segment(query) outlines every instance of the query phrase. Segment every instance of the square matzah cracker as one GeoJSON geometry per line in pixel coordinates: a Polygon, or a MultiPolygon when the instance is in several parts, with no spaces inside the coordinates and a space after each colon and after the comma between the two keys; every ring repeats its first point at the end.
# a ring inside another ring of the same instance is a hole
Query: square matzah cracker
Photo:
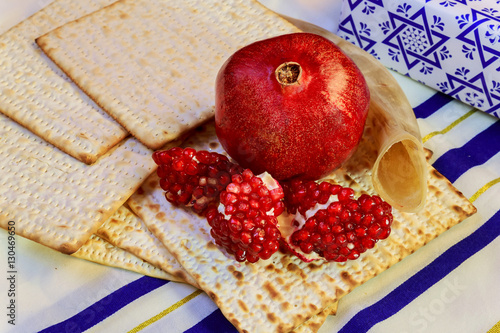
{"type": "Polygon", "coordinates": [[[17,234],[65,253],[75,252],[129,197],[154,170],[155,165],[151,157],[152,152],[133,138],[124,140],[91,165],[84,164],[52,146],[6,116],[0,113],[0,227],[7,228],[9,220],[15,222],[17,234]]]}
{"type": "Polygon", "coordinates": [[[81,161],[90,164],[125,137],[128,133],[73,83],[39,48],[34,40],[39,36],[59,26],[114,2],[114,0],[89,0],[85,1],[55,0],[54,2],[0,36],[0,111],[52,144],[81,161]]]}
{"type": "MultiPolygon", "coordinates": [[[[236,262],[233,258],[226,257],[212,241],[207,221],[186,209],[173,207],[165,200],[163,190],[159,187],[157,175],[153,175],[141,186],[142,191],[135,193],[127,203],[140,216],[152,232],[163,242],[200,286],[215,302],[228,319],[240,332],[284,332],[289,331],[334,302],[353,289],[388,268],[475,212],[473,205],[429,164],[430,173],[428,184],[429,193],[426,205],[421,212],[414,214],[394,210],[393,231],[387,239],[378,242],[375,248],[366,252],[357,260],[344,263],[306,263],[293,256],[276,253],[271,259],[253,264],[236,262]]],[[[353,156],[353,163],[367,167],[349,170],[340,169],[329,178],[341,185],[351,187],[358,192],[374,194],[370,179],[370,169],[366,162],[370,145],[353,156]]],[[[201,139],[192,138],[185,143],[197,149],[221,150],[215,136],[210,139],[205,134],[201,139]]],[[[363,139],[362,146],[368,141],[363,139]]]]}
{"type": "Polygon", "coordinates": [[[148,263],[128,252],[120,248],[115,246],[96,235],[92,235],[86,243],[76,252],[71,256],[104,265],[123,269],[133,271],[137,273],[157,278],[168,280],[175,280],[175,277],[168,273],[148,263]]]}
{"type": "MultiPolygon", "coordinates": [[[[122,268],[146,275],[174,281],[187,283],[199,288],[195,280],[186,272],[169,251],[165,247],[146,227],[142,221],[126,207],[122,206],[97,231],[73,256],[90,261],[113,267],[122,268]]],[[[310,319],[293,332],[300,333],[316,332],[324,322],[329,313],[336,313],[336,304],[332,308],[324,311],[310,319]]]]}
{"type": "Polygon", "coordinates": [[[113,245],[124,250],[161,269],[170,275],[169,280],[188,283],[196,287],[198,287],[196,282],[182,267],[175,258],[161,242],[147,229],[142,220],[135,215],[127,207],[123,206],[100,227],[96,232],[96,235],[113,245]]]}
{"type": "MultiPolygon", "coordinates": [[[[196,282],[182,267],[168,250],[154,237],[141,220],[126,207],[122,206],[111,218],[106,221],[88,241],[73,256],[106,265],[130,270],[147,275],[180,282],[189,283],[195,287],[199,287],[196,282]]],[[[312,318],[293,332],[299,333],[316,332],[324,322],[328,314],[335,313],[336,305],[312,318]]]]}
{"type": "Polygon", "coordinates": [[[133,135],[150,148],[156,149],[211,117],[214,111],[214,83],[217,72],[227,58],[239,48],[254,41],[281,34],[300,31],[295,27],[253,0],[231,0],[227,1],[209,0],[123,0],[90,15],[65,25],[37,39],[38,43],[45,53],[71,77],[79,86],[133,135]]]}

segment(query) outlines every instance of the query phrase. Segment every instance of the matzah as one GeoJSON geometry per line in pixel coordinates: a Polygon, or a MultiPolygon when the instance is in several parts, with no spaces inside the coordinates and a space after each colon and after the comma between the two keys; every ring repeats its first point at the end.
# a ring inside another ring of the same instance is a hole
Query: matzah
{"type": "Polygon", "coordinates": [[[320,312],[316,315],[312,317],[299,326],[295,328],[292,332],[297,333],[314,333],[318,331],[324,323],[328,316],[329,315],[335,315],[337,310],[338,303],[336,302],[331,305],[320,312]]]}
{"type": "Polygon", "coordinates": [[[168,273],[148,263],[128,252],[115,246],[101,238],[93,234],[84,245],[76,252],[71,255],[75,257],[107,266],[119,268],[135,272],[144,275],[166,280],[171,280],[175,281],[175,277],[168,273]]]}
{"type": "MultiPolygon", "coordinates": [[[[89,240],[73,256],[90,261],[113,267],[129,270],[142,274],[157,277],[174,281],[187,283],[199,288],[196,282],[182,267],[168,250],[147,229],[142,221],[127,208],[123,205],[109,220],[105,222],[89,240]],[[158,268],[162,269],[159,273],[158,268]]],[[[315,316],[293,331],[300,333],[316,332],[324,322],[329,314],[335,314],[337,304],[315,316]]]]}
{"type": "Polygon", "coordinates": [[[58,65],[90,96],[132,134],[148,147],[156,149],[213,116],[214,110],[214,82],[217,72],[227,57],[239,48],[257,40],[285,33],[300,31],[284,19],[272,20],[276,15],[255,1],[241,0],[220,1],[212,0],[121,0],[110,6],[54,30],[37,39],[39,46],[58,65]]]}
{"type": "Polygon", "coordinates": [[[113,245],[128,252],[133,255],[166,272],[170,275],[169,280],[187,283],[197,287],[197,283],[182,267],[175,258],[166,248],[146,227],[142,221],[126,207],[122,205],[116,213],[112,216],[96,231],[96,235],[113,245]]]}
{"type": "Polygon", "coordinates": [[[131,137],[123,141],[108,152],[92,165],[87,165],[75,159],[51,145],[4,115],[0,113],[0,193],[0,227],[7,229],[9,220],[16,222],[16,234],[65,253],[72,253],[79,249],[87,240],[129,197],[154,170],[155,166],[151,156],[151,151],[131,137]]]}
{"type": "Polygon", "coordinates": [[[35,38],[59,26],[98,9],[113,2],[115,0],[92,0],[86,1],[56,0],[46,7],[0,36],[0,112],[10,117],[50,143],[81,161],[90,164],[129,134],[74,84],[39,48],[35,42],[35,38]]]}
{"type": "MultiPolygon", "coordinates": [[[[113,267],[117,267],[146,275],[174,281],[188,283],[198,288],[196,281],[191,277],[187,273],[168,250],[147,229],[141,220],[123,205],[109,220],[105,222],[89,240],[73,256],[90,261],[113,267]]],[[[328,314],[335,313],[336,303],[332,308],[324,311],[310,319],[293,332],[299,333],[316,332],[324,322],[328,314]]]]}
{"type": "MultiPolygon", "coordinates": [[[[330,263],[324,264],[306,263],[293,256],[276,253],[271,259],[253,264],[236,262],[233,258],[226,257],[212,241],[206,220],[186,209],[173,207],[165,200],[163,191],[158,185],[157,176],[153,175],[142,186],[142,191],[134,194],[128,202],[129,206],[141,217],[151,231],[163,242],[200,286],[214,301],[232,324],[241,332],[285,332],[291,330],[335,302],[353,289],[401,260],[443,232],[475,212],[473,205],[432,167],[428,165],[430,175],[428,183],[429,197],[423,210],[417,214],[394,211],[393,231],[388,238],[378,243],[375,248],[366,252],[357,260],[344,263],[330,263]]],[[[351,170],[340,169],[330,178],[341,185],[353,187],[358,192],[374,194],[370,179],[370,165],[365,163],[367,150],[359,150],[351,162],[361,167],[351,170]]],[[[184,144],[198,149],[221,150],[216,138],[207,139],[205,134],[199,139],[193,137],[184,144]]],[[[367,144],[365,136],[361,145],[367,144]]]]}

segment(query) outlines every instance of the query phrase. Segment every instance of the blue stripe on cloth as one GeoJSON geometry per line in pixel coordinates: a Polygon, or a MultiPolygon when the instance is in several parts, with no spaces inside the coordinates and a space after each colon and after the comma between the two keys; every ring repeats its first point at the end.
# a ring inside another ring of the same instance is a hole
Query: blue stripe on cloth
{"type": "Polygon", "coordinates": [[[105,319],[135,300],[152,291],[168,283],[170,281],[144,276],[122,287],[88,307],[79,313],[64,321],[40,331],[40,333],[78,332],[82,332],[92,327],[105,319]]]}
{"type": "Polygon", "coordinates": [[[500,121],[496,121],[495,123],[477,135],[467,143],[461,147],[450,150],[437,159],[433,164],[436,169],[452,182],[454,182],[463,174],[472,167],[483,164],[500,151],[500,121]]]}
{"type": "Polygon", "coordinates": [[[414,112],[417,118],[426,118],[428,117],[448,103],[454,100],[453,98],[440,92],[438,92],[424,102],[414,108],[414,112]]]}
{"type": "Polygon", "coordinates": [[[219,309],[216,310],[192,327],[183,333],[204,333],[208,332],[227,333],[237,333],[236,329],[225,317],[219,309]]]}
{"type": "Polygon", "coordinates": [[[481,250],[500,235],[500,210],[495,215],[473,233],[461,241],[450,248],[431,263],[399,286],[393,291],[376,303],[360,311],[343,326],[339,333],[355,332],[359,333],[366,332],[373,326],[395,314],[428,289],[473,255],[481,250]]]}

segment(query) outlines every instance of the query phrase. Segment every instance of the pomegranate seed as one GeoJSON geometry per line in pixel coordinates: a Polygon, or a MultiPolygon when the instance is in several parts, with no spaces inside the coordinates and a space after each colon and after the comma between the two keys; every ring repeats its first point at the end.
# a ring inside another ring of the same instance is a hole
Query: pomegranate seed
{"type": "Polygon", "coordinates": [[[251,263],[254,263],[258,261],[259,259],[259,257],[255,255],[248,253],[246,255],[246,260],[251,263]]]}
{"type": "Polygon", "coordinates": [[[321,238],[321,242],[326,245],[327,245],[331,244],[334,240],[335,239],[333,235],[330,233],[324,233],[321,238]]]}
{"type": "Polygon", "coordinates": [[[330,214],[339,216],[341,212],[343,207],[341,203],[337,201],[330,204],[327,209],[330,214]]]}
{"type": "Polygon", "coordinates": [[[311,253],[313,249],[313,244],[309,242],[302,242],[301,241],[300,246],[301,251],[307,254],[311,253]]]}
{"type": "Polygon", "coordinates": [[[342,188],[339,193],[338,195],[339,199],[339,201],[343,202],[348,200],[352,198],[354,194],[354,192],[352,189],[348,188],[342,188]]]}

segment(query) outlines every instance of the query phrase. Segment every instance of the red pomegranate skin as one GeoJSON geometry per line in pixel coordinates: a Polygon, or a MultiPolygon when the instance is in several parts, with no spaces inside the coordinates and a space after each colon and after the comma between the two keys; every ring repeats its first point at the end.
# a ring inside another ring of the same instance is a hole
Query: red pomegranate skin
{"type": "Polygon", "coordinates": [[[226,61],[219,71],[216,80],[215,124],[217,136],[226,152],[243,167],[251,169],[256,175],[267,170],[276,180],[300,179],[319,179],[337,168],[353,154],[362,136],[368,110],[370,95],[365,79],[355,63],[349,58],[331,41],[318,35],[309,33],[293,33],[256,42],[238,50],[226,61]],[[295,83],[279,82],[275,70],[284,63],[290,63],[297,75],[297,63],[302,71],[295,83]]]}

